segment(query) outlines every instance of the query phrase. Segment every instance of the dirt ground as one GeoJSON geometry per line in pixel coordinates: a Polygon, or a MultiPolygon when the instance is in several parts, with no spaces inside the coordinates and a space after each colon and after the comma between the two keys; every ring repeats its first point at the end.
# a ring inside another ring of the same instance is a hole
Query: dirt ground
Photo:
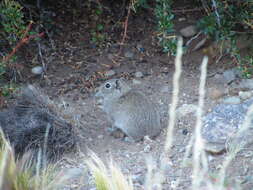
{"type": "MultiPolygon", "coordinates": [[[[158,164],[164,145],[168,114],[168,107],[171,101],[172,89],[172,81],[174,70],[174,57],[163,53],[157,42],[154,16],[150,10],[139,14],[132,14],[129,19],[127,37],[121,51],[119,44],[122,38],[123,30],[122,25],[113,28],[111,24],[108,24],[106,32],[108,40],[100,46],[90,43],[90,31],[92,19],[88,13],[84,12],[77,18],[70,14],[58,14],[55,19],[59,32],[53,39],[55,50],[44,57],[47,67],[47,72],[44,78],[29,75],[29,82],[39,84],[56,103],[61,105],[65,112],[75,119],[79,151],[64,156],[59,164],[64,168],[80,168],[85,170],[84,159],[88,157],[87,148],[93,151],[104,160],[113,159],[120,167],[125,175],[131,175],[136,189],[144,189],[143,184],[146,171],[146,158],[150,156],[154,159],[154,164],[158,164]],[[146,140],[138,143],[131,143],[112,137],[107,130],[110,126],[105,114],[98,108],[94,94],[94,90],[104,79],[117,77],[124,77],[134,86],[153,99],[160,107],[164,129],[162,133],[153,141],[146,140]],[[106,78],[102,74],[110,70],[116,71],[114,75],[106,78]],[[135,77],[135,72],[142,72],[144,76],[140,78],[135,77]],[[125,56],[130,52],[132,56],[125,56]],[[141,46],[143,51],[137,49],[141,46]]],[[[193,115],[187,115],[176,123],[172,151],[168,156],[170,160],[167,164],[166,175],[164,182],[164,189],[172,189],[176,180],[181,179],[180,186],[176,189],[189,189],[191,182],[191,162],[185,166],[181,165],[189,140],[193,133],[195,121],[193,115]]],[[[184,55],[182,76],[180,82],[180,93],[179,106],[185,104],[198,104],[198,91],[200,72],[199,68],[204,55],[202,49],[184,55]]],[[[251,156],[238,156],[229,169],[228,176],[228,190],[236,183],[242,185],[244,190],[253,188],[252,178],[253,174],[251,156]]],[[[213,74],[223,71],[232,65],[224,64],[229,61],[227,57],[215,64],[211,57],[208,65],[207,94],[205,101],[205,113],[218,103],[217,99],[210,98],[210,91],[214,88],[223,88],[223,84],[215,80],[213,74]]],[[[175,27],[177,31],[182,28],[195,23],[201,15],[201,11],[175,12],[175,27]]],[[[88,172],[84,179],[74,178],[66,189],[95,189],[88,172]]],[[[210,172],[215,181],[216,174],[226,154],[214,156],[209,156],[210,172]]],[[[186,9],[191,7],[179,6],[175,9],[186,9]]]]}

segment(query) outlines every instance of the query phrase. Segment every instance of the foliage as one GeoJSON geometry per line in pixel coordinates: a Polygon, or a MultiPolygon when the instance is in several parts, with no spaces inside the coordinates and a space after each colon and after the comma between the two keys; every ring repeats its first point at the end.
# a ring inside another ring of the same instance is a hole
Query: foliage
{"type": "Polygon", "coordinates": [[[160,44],[163,48],[164,52],[169,52],[173,55],[175,55],[176,51],[177,43],[176,37],[174,34],[174,25],[173,23],[174,15],[172,12],[172,8],[171,8],[173,1],[174,0],[157,0],[156,3],[155,14],[156,12],[156,17],[158,21],[158,39],[160,44]]]}
{"type": "Polygon", "coordinates": [[[13,0],[3,0],[1,4],[0,5],[0,9],[1,21],[0,28],[1,26],[0,34],[2,38],[8,40],[8,42],[11,46],[15,44],[16,42],[22,38],[23,32],[25,29],[24,15],[22,11],[22,6],[17,2],[13,0]]]}
{"type": "MultiPolygon", "coordinates": [[[[25,29],[24,15],[22,11],[22,6],[17,2],[13,0],[3,0],[0,4],[0,20],[1,18],[0,26],[0,30],[1,46],[0,48],[7,47],[8,50],[12,48],[22,37],[23,33],[25,29]]],[[[6,71],[7,63],[2,60],[0,62],[0,78],[6,71]]]]}
{"type": "Polygon", "coordinates": [[[91,42],[94,44],[98,45],[104,42],[105,40],[105,34],[103,33],[104,29],[103,18],[102,20],[103,12],[103,7],[100,5],[99,5],[94,9],[92,14],[94,15],[93,20],[94,18],[93,22],[95,22],[95,24],[94,28],[92,28],[90,32],[91,36],[91,42]]]}
{"type": "Polygon", "coordinates": [[[242,70],[245,77],[252,77],[253,71],[253,61],[252,63],[253,56],[252,54],[247,56],[241,56],[240,50],[237,46],[236,40],[239,40],[240,33],[244,33],[244,35],[253,31],[253,18],[252,14],[253,10],[253,6],[252,1],[238,1],[226,0],[224,1],[208,1],[210,6],[205,9],[207,14],[198,22],[198,26],[201,30],[203,32],[214,39],[214,40],[219,41],[229,42],[230,44],[229,48],[226,50],[234,59],[238,65],[241,70],[242,70]]]}

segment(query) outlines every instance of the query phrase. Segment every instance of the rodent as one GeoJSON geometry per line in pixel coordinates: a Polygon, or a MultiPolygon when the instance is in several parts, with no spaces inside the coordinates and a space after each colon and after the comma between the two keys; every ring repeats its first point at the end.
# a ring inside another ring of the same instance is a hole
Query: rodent
{"type": "Polygon", "coordinates": [[[157,106],[147,97],[139,91],[130,87],[123,79],[112,79],[107,81],[97,88],[95,96],[101,99],[102,106],[101,107],[103,111],[105,111],[113,123],[113,129],[119,129],[132,140],[136,142],[142,140],[144,136],[154,137],[160,134],[161,128],[160,115],[157,106]]]}

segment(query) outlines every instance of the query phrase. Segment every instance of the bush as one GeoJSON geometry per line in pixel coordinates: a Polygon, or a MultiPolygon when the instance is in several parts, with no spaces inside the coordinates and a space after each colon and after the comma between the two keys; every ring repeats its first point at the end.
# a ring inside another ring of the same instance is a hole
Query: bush
{"type": "MultiPolygon", "coordinates": [[[[212,0],[196,1],[192,3],[198,3],[202,2],[202,7],[204,8],[206,15],[202,18],[201,18],[197,24],[198,28],[205,34],[211,38],[216,41],[230,43],[229,48],[226,53],[229,53],[234,59],[246,77],[252,77],[253,71],[253,58],[252,54],[247,56],[241,56],[239,48],[237,48],[237,41],[239,40],[240,34],[248,34],[252,33],[253,27],[253,19],[252,14],[253,10],[252,1],[248,0],[244,1],[227,0],[221,1],[212,0]]],[[[158,24],[158,38],[161,45],[164,51],[174,55],[176,48],[176,39],[174,35],[174,28],[173,21],[174,17],[172,9],[173,0],[157,0],[157,5],[155,11],[158,24]]]]}

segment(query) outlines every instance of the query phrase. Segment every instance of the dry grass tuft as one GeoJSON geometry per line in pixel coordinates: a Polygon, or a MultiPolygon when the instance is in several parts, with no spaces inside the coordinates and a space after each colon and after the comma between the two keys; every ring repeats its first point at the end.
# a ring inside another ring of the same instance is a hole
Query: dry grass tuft
{"type": "Polygon", "coordinates": [[[90,154],[91,158],[86,161],[86,163],[90,170],[94,178],[97,190],[133,190],[133,185],[131,180],[129,178],[127,181],[127,177],[125,177],[121,171],[112,160],[109,164],[109,168],[108,166],[107,168],[100,158],[98,158],[96,154],[90,151],[90,154]]]}

